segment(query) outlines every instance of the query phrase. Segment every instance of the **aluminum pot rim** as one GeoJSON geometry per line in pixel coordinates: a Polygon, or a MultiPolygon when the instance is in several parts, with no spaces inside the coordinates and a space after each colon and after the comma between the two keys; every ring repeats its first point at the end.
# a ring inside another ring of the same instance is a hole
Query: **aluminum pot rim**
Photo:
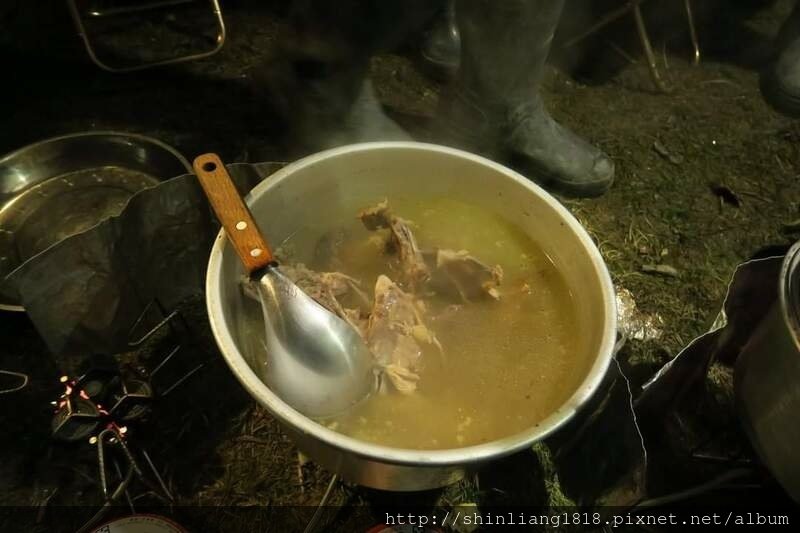
{"type": "Polygon", "coordinates": [[[174,156],[178,161],[189,173],[193,172],[192,166],[186,158],[172,146],[158,139],[143,134],[114,130],[92,130],[59,135],[40,140],[30,144],[15,149],[0,156],[0,165],[9,160],[22,154],[39,148],[44,145],[76,138],[97,136],[112,137],[129,137],[155,145],[174,156]]]}
{"type": "Polygon", "coordinates": [[[316,153],[289,164],[257,185],[245,200],[259,196],[267,189],[294,175],[297,171],[326,159],[354,152],[393,149],[405,149],[435,152],[468,160],[491,169],[513,180],[541,198],[558,213],[587,250],[600,283],[604,302],[605,319],[603,325],[603,335],[596,358],[587,375],[573,394],[555,411],[542,421],[519,433],[478,445],[440,450],[417,450],[392,447],[369,443],[336,432],[302,415],[276,396],[250,367],[238,349],[230,332],[224,325],[218,293],[222,254],[226,241],[224,230],[220,230],[211,250],[206,279],[206,300],[211,328],[226,363],[243,386],[256,400],[282,422],[295,430],[314,437],[328,445],[361,457],[385,463],[407,465],[445,466],[479,462],[513,453],[543,439],[564,425],[593,394],[599,386],[612,360],[616,334],[616,308],[613,285],[606,266],[598,249],[585,229],[564,206],[542,188],[520,174],[504,166],[480,156],[457,149],[428,143],[410,142],[372,142],[347,145],[316,153]]]}
{"type": "Polygon", "coordinates": [[[781,316],[788,331],[792,337],[792,341],[797,351],[800,352],[800,241],[796,241],[787,252],[782,263],[779,279],[778,296],[781,316]]]}

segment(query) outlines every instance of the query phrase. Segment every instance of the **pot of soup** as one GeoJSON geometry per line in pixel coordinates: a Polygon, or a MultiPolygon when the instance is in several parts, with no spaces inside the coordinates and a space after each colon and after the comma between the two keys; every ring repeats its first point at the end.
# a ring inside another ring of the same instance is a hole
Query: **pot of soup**
{"type": "Polygon", "coordinates": [[[386,490],[424,490],[453,483],[478,466],[528,447],[559,429],[585,404],[598,387],[611,361],[616,331],[615,299],[611,280],[598,249],[580,223],[553,197],[517,172],[478,156],[446,147],[412,142],[381,142],[346,146],[312,155],[287,166],[256,186],[245,199],[268,240],[277,248],[282,267],[301,288],[360,331],[376,359],[377,392],[339,416],[315,421],[292,409],[266,386],[269,371],[264,358],[264,326],[259,305],[249,297],[239,260],[222,232],[212,248],[207,275],[207,305],[214,336],[229,367],[249,393],[279,420],[303,454],[351,482],[386,490]]]}

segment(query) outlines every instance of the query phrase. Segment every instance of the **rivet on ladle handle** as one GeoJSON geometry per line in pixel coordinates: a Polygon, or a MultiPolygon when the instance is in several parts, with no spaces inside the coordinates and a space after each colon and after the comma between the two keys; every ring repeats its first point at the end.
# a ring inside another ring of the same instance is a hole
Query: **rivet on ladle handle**
{"type": "Polygon", "coordinates": [[[249,274],[264,267],[274,261],[272,253],[232,180],[219,156],[211,152],[197,157],[193,163],[194,171],[210,202],[212,207],[246,269],[249,274]]]}

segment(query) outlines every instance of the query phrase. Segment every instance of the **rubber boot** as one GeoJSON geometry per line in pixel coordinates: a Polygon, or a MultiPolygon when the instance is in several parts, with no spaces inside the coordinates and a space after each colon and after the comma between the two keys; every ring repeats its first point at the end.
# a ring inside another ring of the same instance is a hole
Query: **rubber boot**
{"type": "Polygon", "coordinates": [[[410,136],[397,124],[386,115],[374,92],[371,82],[366,75],[367,61],[342,62],[338,61],[312,61],[295,57],[294,60],[279,59],[264,69],[258,82],[261,89],[266,91],[266,97],[282,124],[283,140],[289,149],[290,155],[297,156],[348,144],[376,141],[411,140],[410,136]]]}
{"type": "Polygon", "coordinates": [[[435,17],[433,23],[423,37],[420,53],[425,70],[434,78],[441,81],[450,80],[455,77],[458,70],[460,59],[460,34],[456,23],[455,6],[455,0],[448,0],[442,13],[435,17]]]}
{"type": "Polygon", "coordinates": [[[379,50],[391,49],[413,32],[423,27],[442,6],[438,1],[418,0],[295,0],[290,7],[289,31],[279,38],[278,53],[254,75],[256,83],[264,90],[283,124],[287,143],[296,150],[307,152],[353,143],[369,141],[410,140],[409,136],[385,114],[367,78],[370,57],[379,50]]]}
{"type": "Polygon", "coordinates": [[[800,118],[800,1],[796,4],[792,13],[784,23],[776,40],[776,45],[778,53],[776,60],[761,74],[760,84],[762,93],[766,101],[777,111],[789,117],[800,118]]]}
{"type": "Polygon", "coordinates": [[[547,111],[538,91],[553,36],[564,4],[563,0],[458,0],[456,7],[457,24],[461,33],[461,63],[458,77],[451,94],[443,97],[442,117],[456,145],[497,158],[507,158],[519,170],[531,179],[568,195],[582,197],[598,196],[607,190],[613,182],[614,164],[605,154],[554,120],[547,111]]]}

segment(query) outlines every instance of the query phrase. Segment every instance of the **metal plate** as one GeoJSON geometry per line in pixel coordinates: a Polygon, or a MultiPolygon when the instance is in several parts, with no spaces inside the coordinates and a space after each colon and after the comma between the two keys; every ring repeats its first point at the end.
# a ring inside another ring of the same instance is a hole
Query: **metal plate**
{"type": "MultiPolygon", "coordinates": [[[[168,178],[192,171],[185,158],[172,148],[154,139],[138,135],[114,132],[90,132],[49,139],[23,148],[0,158],[0,280],[26,261],[65,238],[84,231],[105,219],[119,214],[131,196],[168,178]]],[[[0,310],[22,311],[18,296],[8,287],[0,283],[0,310]]]]}

